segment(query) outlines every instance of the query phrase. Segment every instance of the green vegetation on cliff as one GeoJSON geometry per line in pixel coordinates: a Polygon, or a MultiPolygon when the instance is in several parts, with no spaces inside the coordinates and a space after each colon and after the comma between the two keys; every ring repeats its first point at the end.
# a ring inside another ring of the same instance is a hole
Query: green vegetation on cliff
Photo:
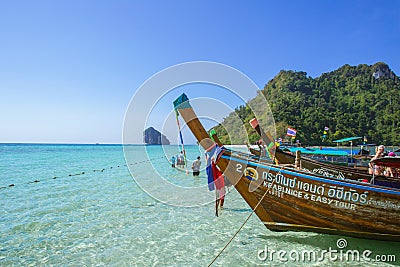
{"type": "MultiPolygon", "coordinates": [[[[309,145],[333,145],[332,140],[353,136],[366,136],[369,142],[380,143],[391,145],[400,145],[400,80],[385,63],[380,62],[370,66],[364,64],[356,66],[345,65],[334,71],[323,74],[319,77],[315,78],[308,77],[306,72],[280,71],[261,91],[267,100],[269,104],[275,120],[276,128],[276,137],[285,138],[286,131],[288,126],[297,128],[297,137],[301,143],[309,145]],[[321,139],[325,125],[330,128],[326,140],[321,139]]],[[[236,115],[230,114],[222,123],[215,128],[222,142],[238,144],[257,141],[258,137],[247,122],[254,116],[247,105],[235,109],[236,113],[242,121],[243,125],[233,119],[236,115]],[[245,137],[237,134],[241,131],[229,131],[231,135],[229,140],[227,133],[222,125],[229,125],[229,130],[245,126],[249,136],[249,140],[245,137]]]]}

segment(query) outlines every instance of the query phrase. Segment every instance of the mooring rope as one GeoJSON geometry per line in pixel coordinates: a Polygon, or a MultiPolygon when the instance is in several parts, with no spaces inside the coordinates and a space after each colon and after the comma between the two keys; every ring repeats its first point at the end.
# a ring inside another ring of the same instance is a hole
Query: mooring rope
{"type": "MultiPolygon", "coordinates": [[[[226,244],[221,250],[214,258],[210,264],[207,266],[210,267],[217,259],[229,245],[241,230],[242,229],[253,214],[260,204],[269,191],[268,189],[267,189],[264,194],[251,212],[239,228],[229,240],[226,244]]],[[[275,180],[274,179],[273,182],[271,184],[271,189],[275,182],[275,180]]],[[[282,169],[282,167],[279,172],[280,173],[282,169]]]]}
{"type": "MultiPolygon", "coordinates": [[[[136,162],[128,164],[122,164],[106,168],[98,169],[93,169],[92,172],[103,172],[109,169],[117,168],[122,167],[126,167],[129,165],[134,165],[141,164],[155,160],[163,158],[168,158],[171,156],[165,155],[163,156],[154,158],[150,158],[146,160],[136,162]]],[[[22,185],[38,183],[40,182],[52,180],[65,177],[71,177],[83,175],[87,173],[88,172],[83,171],[82,172],[70,174],[63,176],[53,176],[52,178],[39,180],[40,179],[35,179],[34,181],[30,181],[25,183],[18,184],[18,185],[22,185]]],[[[12,188],[13,187],[17,186],[16,184],[12,183],[7,186],[1,186],[0,189],[12,188]]]]}

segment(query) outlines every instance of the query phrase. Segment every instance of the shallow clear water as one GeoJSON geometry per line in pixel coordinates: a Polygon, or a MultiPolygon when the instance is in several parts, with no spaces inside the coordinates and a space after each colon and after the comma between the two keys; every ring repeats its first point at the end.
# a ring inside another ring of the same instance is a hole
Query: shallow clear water
{"type": "MultiPolygon", "coordinates": [[[[225,209],[216,217],[213,203],[188,208],[165,204],[146,194],[138,184],[144,183],[155,176],[153,169],[170,184],[183,188],[204,194],[204,199],[213,200],[213,195],[205,187],[207,179],[203,170],[197,179],[180,170],[172,168],[166,157],[179,152],[176,146],[167,146],[164,150],[159,147],[148,147],[145,154],[143,146],[129,146],[128,166],[132,169],[132,176],[126,165],[122,147],[117,145],[38,145],[2,144],[0,148],[0,266],[91,266],[95,265],[118,266],[204,266],[209,264],[244,222],[251,211],[235,190],[231,188],[226,198],[225,209]],[[147,157],[152,159],[150,164],[147,157]]],[[[294,260],[299,253],[306,251],[320,252],[329,248],[338,249],[337,240],[342,237],[310,233],[272,232],[265,228],[254,214],[233,241],[215,262],[214,266],[288,265],[292,266],[309,265],[309,261],[294,260]],[[267,254],[274,259],[262,261],[266,245],[269,253],[273,250],[288,252],[280,260],[277,254],[267,254]]],[[[348,246],[342,250],[372,251],[373,255],[396,255],[396,261],[386,265],[400,264],[400,243],[366,240],[345,237],[348,246]]],[[[370,262],[325,257],[310,263],[321,266],[362,265],[382,266],[382,262],[370,262]]],[[[175,194],[161,183],[153,186],[160,196],[174,197],[179,200],[183,195],[175,194]]],[[[202,153],[197,146],[188,146],[187,150],[189,162],[202,153]]],[[[193,194],[191,198],[200,197],[193,194]]]]}

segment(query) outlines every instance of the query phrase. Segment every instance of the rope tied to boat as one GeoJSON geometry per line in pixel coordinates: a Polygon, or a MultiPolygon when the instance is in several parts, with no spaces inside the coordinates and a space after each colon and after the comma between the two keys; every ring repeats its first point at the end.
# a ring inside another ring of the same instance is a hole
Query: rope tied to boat
{"type": "MultiPolygon", "coordinates": [[[[245,225],[258,207],[260,205],[267,193],[270,193],[270,191],[268,188],[255,206],[251,213],[248,216],[243,223],[239,228],[229,240],[226,244],[221,250],[214,258],[210,264],[207,266],[210,267],[217,259],[229,245],[241,230],[245,225]]],[[[275,180],[273,180],[270,187],[272,189],[273,186],[275,182],[275,180]]],[[[280,173],[283,168],[281,167],[278,173],[280,173]]]]}

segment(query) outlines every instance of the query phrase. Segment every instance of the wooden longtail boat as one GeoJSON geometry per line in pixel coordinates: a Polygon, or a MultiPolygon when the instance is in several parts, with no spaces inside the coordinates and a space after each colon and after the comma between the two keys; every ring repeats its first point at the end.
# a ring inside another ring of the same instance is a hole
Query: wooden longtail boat
{"type": "MultiPolygon", "coordinates": [[[[395,179],[381,175],[373,177],[374,175],[368,174],[367,170],[358,169],[353,167],[348,166],[344,166],[322,162],[305,157],[301,157],[300,162],[301,167],[314,173],[329,177],[334,177],[340,179],[349,179],[353,180],[362,181],[367,178],[368,182],[373,181],[375,185],[380,185],[397,188],[400,188],[400,179],[395,179]]],[[[276,147],[275,153],[275,157],[274,159],[277,164],[294,164],[295,162],[296,156],[292,154],[287,153],[276,147]]],[[[252,127],[254,128],[261,138],[265,139],[265,135],[255,119],[253,119],[251,123],[252,127]]],[[[260,151],[249,147],[250,153],[255,155],[260,156],[260,151]]],[[[271,142],[268,137],[266,142],[271,142]]]]}
{"type": "Polygon", "coordinates": [[[395,168],[400,169],[400,158],[398,157],[389,156],[387,157],[377,158],[370,163],[382,166],[391,167],[395,168]]]}
{"type": "MultiPolygon", "coordinates": [[[[363,183],[352,180],[342,180],[335,178],[329,178],[313,173],[275,165],[259,159],[255,159],[250,155],[223,149],[218,158],[216,164],[268,229],[279,231],[307,231],[356,237],[374,239],[400,241],[400,189],[391,188],[363,183]]],[[[193,110],[186,95],[182,94],[174,103],[175,108],[183,118],[201,146],[207,151],[212,150],[216,145],[202,125],[193,110]]]]}

